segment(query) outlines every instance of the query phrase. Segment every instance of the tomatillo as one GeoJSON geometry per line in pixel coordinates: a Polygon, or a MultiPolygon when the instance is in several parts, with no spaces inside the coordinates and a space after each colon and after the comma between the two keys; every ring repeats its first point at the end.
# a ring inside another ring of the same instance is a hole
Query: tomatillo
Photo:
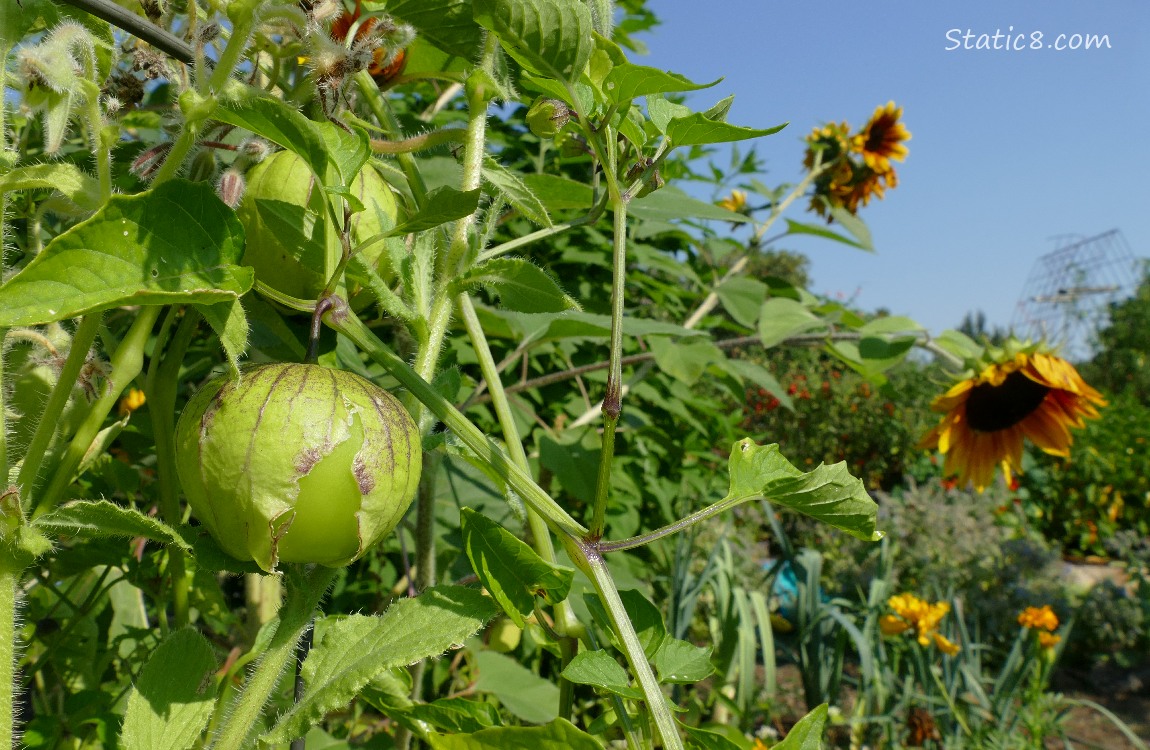
{"type": "Polygon", "coordinates": [[[283,363],[246,367],[239,379],[225,376],[209,382],[187,403],[176,428],[177,470],[193,513],[227,553],[240,560],[253,560],[265,571],[273,570],[278,562],[317,563],[336,568],[354,561],[398,524],[414,498],[421,471],[421,444],[417,426],[402,405],[391,394],[356,374],[316,365],[283,363]]]}

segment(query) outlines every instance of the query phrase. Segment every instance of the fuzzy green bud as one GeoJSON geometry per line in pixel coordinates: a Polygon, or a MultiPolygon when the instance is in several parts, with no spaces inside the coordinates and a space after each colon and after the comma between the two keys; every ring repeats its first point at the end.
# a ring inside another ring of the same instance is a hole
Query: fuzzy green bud
{"type": "Polygon", "coordinates": [[[550,98],[541,97],[536,99],[530,108],[526,116],[526,121],[532,133],[541,138],[554,138],[565,125],[570,121],[572,114],[570,108],[561,100],[550,98]]]}

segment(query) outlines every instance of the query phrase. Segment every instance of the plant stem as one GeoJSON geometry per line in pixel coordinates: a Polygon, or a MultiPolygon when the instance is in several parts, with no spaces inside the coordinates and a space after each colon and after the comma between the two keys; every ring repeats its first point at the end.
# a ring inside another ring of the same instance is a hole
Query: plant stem
{"type": "Polygon", "coordinates": [[[151,44],[180,62],[192,65],[195,56],[193,48],[183,40],[124,7],[118,5],[110,0],[60,0],[65,3],[81,9],[151,44]]]}
{"type": "MultiPolygon", "coordinates": [[[[530,473],[530,466],[489,346],[469,294],[460,294],[458,302],[462,319],[475,351],[482,374],[487,382],[493,406],[504,435],[504,440],[512,461],[526,473],[530,473]]],[[[540,515],[532,509],[527,508],[527,519],[535,551],[547,562],[552,564],[556,562],[555,552],[549,529],[540,515]]],[[[569,636],[578,621],[566,600],[556,605],[556,631],[562,636],[569,636]]]]}
{"type": "MultiPolygon", "coordinates": [[[[355,74],[355,83],[361,95],[383,129],[394,139],[400,139],[402,134],[398,121],[384,98],[377,85],[365,69],[355,74]]],[[[413,156],[410,152],[405,151],[396,154],[396,158],[406,178],[417,207],[421,206],[426,202],[427,188],[413,156]]]]}
{"type": "MultiPolygon", "coordinates": [[[[154,348],[145,387],[148,408],[152,421],[157,460],[157,478],[161,516],[169,525],[176,527],[181,523],[183,514],[179,501],[179,483],[176,467],[174,436],[176,388],[183,360],[199,321],[199,313],[189,305],[165,353],[154,348]]],[[[185,576],[185,554],[178,547],[168,547],[173,613],[176,629],[188,624],[188,583],[185,576]]]]}
{"type": "Polygon", "coordinates": [[[69,399],[101,324],[101,313],[92,313],[82,317],[73,335],[68,354],[27,448],[16,483],[22,488],[23,497],[22,502],[26,509],[35,496],[34,488],[42,465],[53,436],[59,424],[60,417],[69,399]]]}
{"type": "Polygon", "coordinates": [[[144,349],[154,324],[162,307],[157,305],[142,307],[128,332],[117,348],[112,358],[112,367],[104,392],[91,408],[60,461],[54,469],[52,478],[42,496],[35,499],[33,517],[54,509],[73,479],[73,473],[89,449],[112,408],[127,385],[139,375],[143,368],[144,349]]]}
{"type": "Polygon", "coordinates": [[[211,746],[212,750],[243,750],[256,746],[251,735],[263,710],[285,670],[295,657],[297,643],[310,623],[314,612],[339,570],[322,566],[285,565],[285,602],[278,615],[279,623],[266,649],[248,678],[242,691],[233,703],[211,746]]]}
{"type": "Polygon", "coordinates": [[[371,358],[382,366],[420,401],[484,462],[488,463],[529,506],[539,513],[554,532],[578,538],[588,531],[562,508],[477,427],[413,370],[404,359],[393,353],[353,312],[347,311],[340,315],[328,315],[324,321],[334,329],[347,337],[371,358]]]}
{"type": "Polygon", "coordinates": [[[622,376],[622,329],[624,313],[626,270],[627,206],[620,193],[617,177],[613,129],[604,128],[604,135],[610,145],[606,151],[608,160],[605,170],[608,193],[613,212],[612,310],[609,352],[610,364],[605,394],[601,408],[604,419],[600,459],[590,532],[592,538],[599,539],[604,531],[606,507],[609,499],[611,471],[614,456],[616,431],[622,408],[623,389],[622,376]]]}
{"type": "Polygon", "coordinates": [[[593,544],[572,541],[566,547],[577,565],[591,580],[603,604],[641,690],[655,726],[655,730],[664,748],[674,750],[683,750],[683,745],[662,691],[619,595],[618,591],[603,558],[593,544]]]}
{"type": "Polygon", "coordinates": [[[0,563],[0,747],[16,747],[15,739],[15,718],[16,706],[15,702],[17,615],[16,598],[22,572],[20,566],[4,554],[0,563]]]}

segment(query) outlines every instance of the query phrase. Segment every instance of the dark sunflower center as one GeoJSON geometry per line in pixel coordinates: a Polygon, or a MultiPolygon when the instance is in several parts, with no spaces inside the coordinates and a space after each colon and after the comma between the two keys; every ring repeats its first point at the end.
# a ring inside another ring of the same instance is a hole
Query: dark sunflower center
{"type": "Polygon", "coordinates": [[[993,432],[1008,428],[1022,421],[1039,407],[1050,389],[1028,378],[1020,372],[1016,371],[1007,375],[1003,383],[997,386],[986,383],[973,387],[966,403],[966,413],[968,424],[972,429],[983,432],[993,432]]]}

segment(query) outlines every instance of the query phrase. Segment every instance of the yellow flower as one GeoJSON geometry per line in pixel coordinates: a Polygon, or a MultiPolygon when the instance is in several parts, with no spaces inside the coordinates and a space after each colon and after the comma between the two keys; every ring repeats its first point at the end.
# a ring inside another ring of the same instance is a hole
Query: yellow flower
{"type": "Polygon", "coordinates": [[[900,120],[903,110],[890,101],[884,106],[877,107],[872,117],[859,133],[852,138],[851,143],[852,149],[861,154],[867,167],[880,175],[892,171],[891,160],[904,161],[909,149],[903,144],[912,137],[900,120]]]}
{"type": "Polygon", "coordinates": [[[937,648],[945,654],[949,656],[955,656],[962,648],[957,644],[952,642],[937,632],[932,634],[934,642],[937,648]]]}
{"type": "Polygon", "coordinates": [[[826,217],[832,208],[842,208],[855,215],[860,207],[867,205],[871,198],[883,199],[886,189],[897,187],[897,176],[890,159],[903,160],[908,152],[903,143],[911,137],[899,120],[902,111],[891,103],[876,109],[875,114],[858,134],[851,136],[846,122],[828,124],[815,128],[806,139],[808,146],[804,158],[804,166],[809,170],[813,169],[817,160],[825,169],[815,180],[810,209],[826,217]],[[856,154],[862,157],[862,161],[851,157],[856,154]]]}
{"type": "Polygon", "coordinates": [[[125,396],[120,401],[118,409],[119,415],[123,417],[128,415],[143,405],[146,401],[145,393],[139,389],[131,388],[125,396]]]}
{"type": "Polygon", "coordinates": [[[1061,636],[1052,633],[1044,632],[1038,632],[1037,635],[1040,646],[1045,649],[1050,649],[1057,645],[1061,640],[1061,636]]]}
{"type": "Polygon", "coordinates": [[[932,604],[909,593],[892,596],[888,601],[888,606],[895,611],[897,616],[887,615],[880,619],[879,626],[884,635],[896,635],[912,629],[917,640],[921,646],[929,646],[933,637],[938,645],[936,631],[942,618],[950,611],[950,605],[944,601],[932,604]]]}
{"type": "Polygon", "coordinates": [[[882,634],[886,636],[892,636],[899,635],[908,630],[912,626],[907,622],[896,615],[883,615],[879,621],[879,627],[882,634]]]}
{"type": "Polygon", "coordinates": [[[733,189],[730,195],[720,201],[718,205],[730,211],[737,213],[743,213],[746,206],[746,192],[741,190],[733,189]]]}
{"type": "Polygon", "coordinates": [[[1023,439],[1028,438],[1047,453],[1068,458],[1072,439],[1070,427],[1084,427],[1084,418],[1098,418],[1096,407],[1107,404],[1099,393],[1084,382],[1072,364],[1056,356],[1024,349],[1005,361],[990,364],[979,374],[962,381],[932,402],[931,409],[946,415],[923,439],[919,446],[928,449],[936,448],[946,456],[944,475],[957,475],[961,483],[971,482],[979,492],[991,483],[996,465],[1001,465],[1009,483],[1013,472],[1021,472],[1023,439]]]}
{"type": "Polygon", "coordinates": [[[1041,607],[1027,607],[1018,617],[1018,622],[1022,627],[1032,629],[1044,629],[1048,631],[1053,631],[1057,629],[1059,625],[1059,620],[1048,604],[1041,607]]]}

